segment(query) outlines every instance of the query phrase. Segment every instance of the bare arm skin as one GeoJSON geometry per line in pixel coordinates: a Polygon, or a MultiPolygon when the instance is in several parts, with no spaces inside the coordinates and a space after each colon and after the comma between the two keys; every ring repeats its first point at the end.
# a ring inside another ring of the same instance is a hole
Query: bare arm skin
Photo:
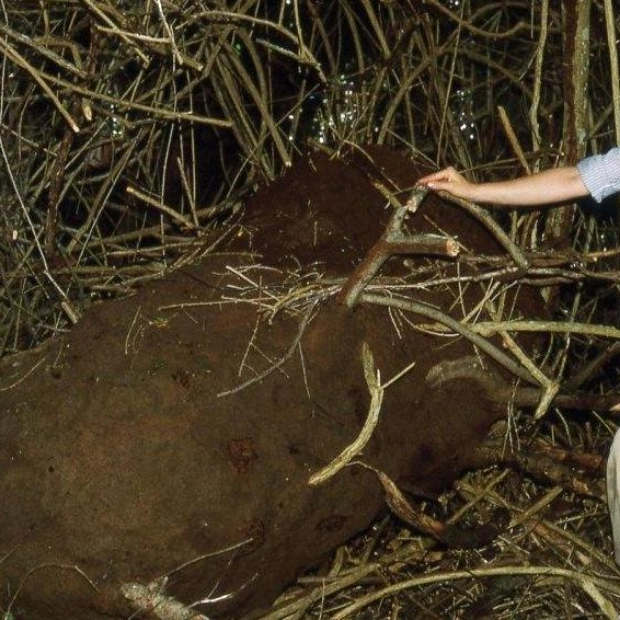
{"type": "Polygon", "coordinates": [[[476,183],[469,181],[452,167],[447,168],[419,179],[418,185],[426,187],[433,191],[445,191],[457,197],[481,204],[494,204],[512,207],[527,207],[540,206],[583,198],[589,194],[576,167],[566,166],[545,171],[511,180],[486,183],[476,183]]]}

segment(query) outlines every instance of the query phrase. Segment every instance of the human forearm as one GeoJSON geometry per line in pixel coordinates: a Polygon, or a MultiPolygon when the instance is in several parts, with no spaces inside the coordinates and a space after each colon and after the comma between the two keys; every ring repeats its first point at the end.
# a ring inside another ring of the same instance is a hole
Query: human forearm
{"type": "Polygon", "coordinates": [[[539,206],[573,200],[587,196],[588,192],[577,169],[573,167],[561,167],[555,169],[551,169],[535,174],[511,180],[476,185],[473,201],[485,204],[497,204],[509,206],[539,206]]]}
{"type": "Polygon", "coordinates": [[[588,192],[576,167],[571,166],[547,170],[543,172],[511,180],[487,183],[473,183],[468,181],[451,167],[420,179],[419,184],[425,186],[434,191],[446,191],[452,195],[482,204],[493,204],[518,207],[523,206],[539,206],[573,200],[587,196],[588,192]]]}

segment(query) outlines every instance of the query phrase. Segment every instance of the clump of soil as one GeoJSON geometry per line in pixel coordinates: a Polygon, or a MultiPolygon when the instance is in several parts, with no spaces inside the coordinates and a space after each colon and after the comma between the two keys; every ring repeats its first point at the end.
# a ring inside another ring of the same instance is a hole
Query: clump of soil
{"type": "MultiPolygon", "coordinates": [[[[378,148],[339,159],[313,153],[251,199],[228,247],[144,286],[131,298],[96,305],[70,333],[47,343],[37,351],[1,360],[0,473],[0,572],[2,607],[29,620],[127,618],[135,611],[123,585],[160,583],[166,594],[211,616],[238,617],[272,601],[301,571],[320,562],[332,549],[366,527],[384,507],[383,492],[374,472],[350,465],[323,486],[311,487],[307,479],[355,439],[366,417],[370,399],[361,361],[362,343],[366,341],[385,380],[415,361],[414,369],[387,390],[379,423],[360,459],[414,492],[431,493],[445,486],[467,465],[470,453],[503,411],[468,381],[451,381],[432,389],[425,376],[439,362],[473,354],[472,345],[460,338],[447,339],[417,328],[415,319],[400,317],[380,307],[360,306],[350,311],[335,301],[334,293],[382,232],[390,213],[377,181],[397,192],[409,189],[422,171],[402,154],[378,148]]],[[[472,252],[497,251],[497,244],[478,222],[431,196],[411,221],[416,231],[451,232],[472,252]]],[[[418,290],[415,297],[451,312],[459,298],[458,289],[447,287],[433,292],[418,290]]],[[[407,275],[402,259],[393,260],[384,273],[407,275]]],[[[480,296],[483,291],[470,286],[467,295],[480,296]]]]}

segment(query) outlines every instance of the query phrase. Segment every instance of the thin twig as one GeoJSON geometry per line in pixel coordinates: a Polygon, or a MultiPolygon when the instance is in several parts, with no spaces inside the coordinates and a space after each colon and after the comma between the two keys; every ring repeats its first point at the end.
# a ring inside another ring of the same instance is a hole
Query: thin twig
{"type": "Polygon", "coordinates": [[[294,340],[285,354],[272,365],[254,377],[233,388],[217,393],[218,398],[235,394],[257,383],[261,382],[276,370],[282,367],[294,353],[302,338],[306,328],[311,320],[318,301],[315,301],[306,311],[300,324],[298,332],[294,340]]]}
{"type": "Polygon", "coordinates": [[[368,345],[364,341],[362,349],[362,359],[365,378],[371,397],[368,414],[364,425],[357,438],[326,466],[311,476],[307,484],[316,485],[324,483],[349,464],[354,457],[360,454],[370,439],[378,421],[385,390],[380,381],[380,372],[376,369],[372,353],[368,345]]]}

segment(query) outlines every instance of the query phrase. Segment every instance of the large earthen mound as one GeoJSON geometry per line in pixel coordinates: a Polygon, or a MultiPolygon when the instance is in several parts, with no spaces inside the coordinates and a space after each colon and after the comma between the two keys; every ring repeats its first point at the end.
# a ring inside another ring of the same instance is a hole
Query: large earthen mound
{"type": "MultiPolygon", "coordinates": [[[[252,199],[229,244],[194,265],[147,284],[128,299],[97,304],[72,331],[32,352],[0,361],[0,576],[2,608],[29,620],[128,618],[135,610],[125,584],[165,584],[165,594],[210,616],[241,616],[267,604],[303,570],[320,562],[334,547],[369,525],[384,505],[382,488],[373,472],[358,466],[347,467],[322,486],[310,487],[307,479],[355,439],[366,417],[370,399],[361,361],[362,342],[367,342],[385,380],[415,361],[414,369],[387,390],[379,423],[361,459],[408,489],[428,493],[444,487],[467,465],[469,455],[502,411],[466,381],[451,381],[432,390],[425,379],[429,370],[442,361],[472,355],[472,344],[461,338],[444,338],[415,329],[416,317],[400,320],[386,309],[365,305],[348,311],[332,294],[380,235],[390,214],[376,181],[405,190],[421,173],[405,156],[381,148],[335,160],[319,153],[308,157],[252,199]],[[317,273],[326,276],[326,286],[317,284],[317,273]]],[[[430,197],[410,223],[417,230],[452,232],[472,251],[497,251],[497,245],[476,221],[430,197]]],[[[447,287],[440,292],[419,290],[415,297],[458,315],[457,293],[447,287]]],[[[390,262],[387,273],[406,274],[402,258],[390,262]]]]}

